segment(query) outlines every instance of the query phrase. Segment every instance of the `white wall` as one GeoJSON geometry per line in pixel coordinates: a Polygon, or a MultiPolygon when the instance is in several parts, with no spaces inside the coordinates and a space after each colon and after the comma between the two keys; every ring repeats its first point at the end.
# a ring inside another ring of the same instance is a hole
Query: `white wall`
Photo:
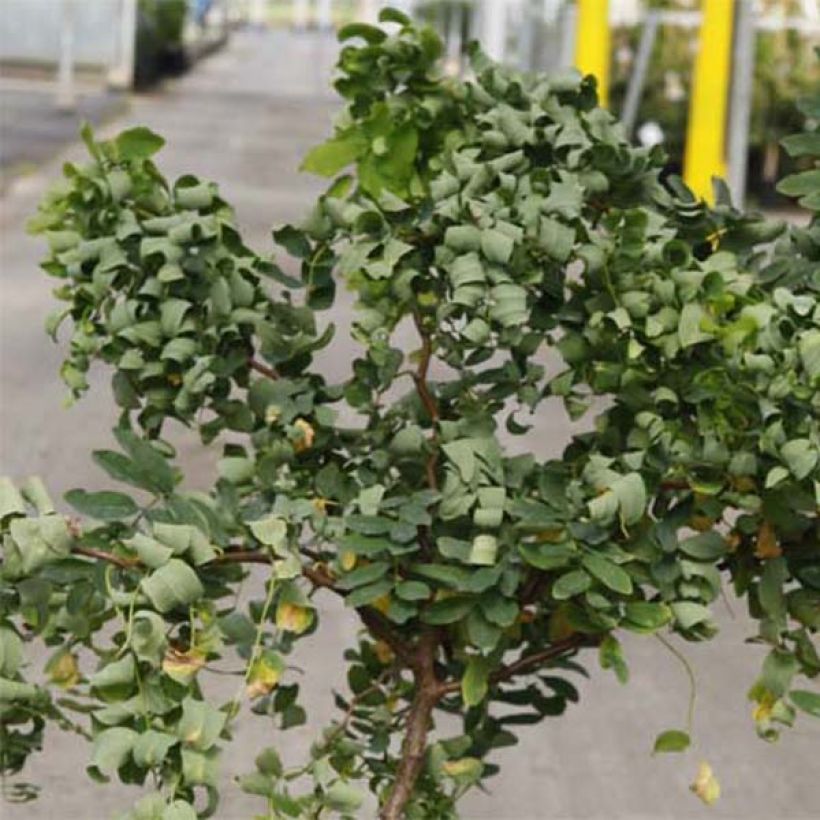
{"type": "MultiPolygon", "coordinates": [[[[0,0],[0,60],[56,64],[59,58],[63,0],[0,0]]],[[[76,63],[109,68],[115,65],[118,59],[120,31],[119,26],[122,0],[71,0],[74,4],[74,54],[76,63]]]]}

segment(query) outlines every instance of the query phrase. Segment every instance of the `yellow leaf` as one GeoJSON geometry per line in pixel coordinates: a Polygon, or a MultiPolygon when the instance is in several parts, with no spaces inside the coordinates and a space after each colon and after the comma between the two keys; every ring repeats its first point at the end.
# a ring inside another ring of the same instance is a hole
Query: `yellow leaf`
{"type": "Polygon", "coordinates": [[[753,718],[755,722],[759,724],[768,722],[771,717],[776,700],[775,696],[771,692],[765,691],[759,699],[753,710],[753,718]]]}
{"type": "Polygon", "coordinates": [[[694,782],[689,788],[707,805],[712,805],[720,798],[720,785],[718,781],[715,777],[712,769],[709,764],[705,762],[701,762],[694,782]]]}
{"type": "Polygon", "coordinates": [[[357,556],[355,552],[348,550],[341,551],[339,558],[339,562],[343,571],[350,572],[356,566],[357,560],[357,556]]]}
{"type": "Polygon", "coordinates": [[[270,693],[277,685],[281,676],[281,668],[272,664],[264,657],[263,657],[254,662],[247,680],[246,691],[249,698],[254,699],[261,697],[270,693]]]}
{"type": "Polygon", "coordinates": [[[458,759],[445,761],[442,765],[442,771],[447,775],[454,778],[465,777],[474,777],[480,772],[483,767],[481,761],[473,757],[467,757],[458,759]]]}
{"type": "Polygon", "coordinates": [[[191,679],[205,664],[205,654],[196,648],[184,653],[169,646],[162,663],[162,669],[167,675],[178,682],[185,684],[189,683],[191,679]]]}
{"type": "Polygon", "coordinates": [[[311,448],[313,444],[315,436],[315,431],[310,423],[303,419],[299,418],[294,423],[294,427],[299,431],[299,436],[293,445],[295,453],[299,453],[311,448]]]}
{"type": "Polygon", "coordinates": [[[69,689],[75,686],[80,680],[80,674],[76,655],[70,652],[66,651],[61,653],[48,664],[47,671],[51,682],[64,689],[69,689]]]}
{"type": "Polygon", "coordinates": [[[389,594],[386,594],[374,600],[371,604],[372,607],[376,609],[383,614],[386,615],[390,605],[391,600],[389,594]]]}
{"type": "Polygon", "coordinates": [[[776,558],[782,555],[782,551],[777,541],[776,535],[772,526],[768,521],[764,520],[759,528],[755,550],[755,556],[761,559],[767,559],[776,558]]]}
{"type": "Polygon", "coordinates": [[[319,497],[312,499],[312,505],[317,512],[322,515],[326,514],[328,500],[324,498],[319,497]]]}
{"type": "Polygon", "coordinates": [[[564,540],[565,532],[564,528],[553,528],[547,529],[541,531],[536,534],[536,541],[540,543],[558,543],[564,540]]]}
{"type": "Polygon", "coordinates": [[[394,658],[394,653],[386,642],[381,640],[377,640],[374,645],[374,652],[380,662],[384,665],[391,663],[394,658]]]}
{"type": "Polygon", "coordinates": [[[704,532],[709,531],[713,528],[715,521],[713,518],[705,515],[693,515],[689,521],[689,526],[693,529],[699,532],[704,532]]]}
{"type": "Polygon", "coordinates": [[[277,627],[281,630],[292,632],[296,634],[301,634],[309,628],[313,619],[312,611],[308,608],[298,604],[282,601],[277,606],[275,622],[277,627]]]}
{"type": "Polygon", "coordinates": [[[548,628],[548,637],[551,642],[556,642],[564,640],[572,636],[576,631],[569,622],[568,613],[568,608],[564,605],[562,605],[554,611],[550,617],[548,628]]]}
{"type": "Polygon", "coordinates": [[[265,410],[265,423],[272,426],[279,418],[281,414],[281,407],[276,404],[269,404],[265,410]]]}

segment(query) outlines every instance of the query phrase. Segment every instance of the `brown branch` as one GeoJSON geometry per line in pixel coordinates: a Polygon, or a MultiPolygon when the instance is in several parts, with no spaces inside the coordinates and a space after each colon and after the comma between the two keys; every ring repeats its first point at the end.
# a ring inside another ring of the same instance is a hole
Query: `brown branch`
{"type": "MultiPolygon", "coordinates": [[[[208,562],[203,566],[210,566],[234,563],[251,564],[271,564],[273,559],[271,555],[261,550],[230,549],[223,554],[208,562]]],[[[123,569],[134,569],[143,566],[142,562],[138,559],[121,557],[109,552],[97,549],[80,546],[74,546],[72,553],[97,560],[102,560],[115,565],[123,569]]],[[[314,586],[328,589],[341,593],[334,586],[335,579],[324,569],[320,567],[302,566],[302,573],[314,586]]]]}
{"type": "Polygon", "coordinates": [[[398,658],[408,667],[413,667],[415,663],[415,657],[407,643],[396,634],[388,621],[378,610],[371,607],[361,607],[357,612],[363,624],[374,637],[385,642],[390,648],[394,654],[398,658]]]}
{"type": "Polygon", "coordinates": [[[259,373],[273,380],[279,379],[280,375],[277,370],[255,359],[251,358],[248,361],[249,367],[259,373]]]}
{"type": "Polygon", "coordinates": [[[96,559],[106,561],[123,569],[131,569],[140,565],[139,559],[132,559],[118,556],[103,550],[79,546],[75,546],[71,552],[82,556],[96,559]]]}
{"type": "MultiPolygon", "coordinates": [[[[574,635],[543,650],[522,657],[509,665],[503,666],[489,676],[489,681],[494,684],[506,681],[518,675],[527,673],[561,656],[584,646],[593,646],[598,642],[585,635],[574,635]]],[[[438,686],[439,697],[460,691],[461,681],[451,681],[438,686]]]]}
{"type": "Polygon", "coordinates": [[[413,793],[416,782],[423,768],[427,747],[427,739],[433,712],[440,698],[440,685],[435,674],[434,663],[438,645],[438,635],[433,629],[422,636],[414,656],[414,673],[416,689],[405,726],[405,734],[401,749],[401,757],[392,788],[380,813],[381,820],[400,820],[404,816],[405,808],[413,793]]]}

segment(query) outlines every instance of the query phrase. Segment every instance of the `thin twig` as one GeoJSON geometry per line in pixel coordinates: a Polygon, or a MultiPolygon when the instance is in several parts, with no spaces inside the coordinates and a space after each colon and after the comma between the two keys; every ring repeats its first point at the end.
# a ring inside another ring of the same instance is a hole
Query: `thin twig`
{"type": "MultiPolygon", "coordinates": [[[[508,680],[518,675],[527,673],[561,656],[584,646],[591,646],[595,643],[586,635],[574,635],[543,650],[522,657],[510,664],[502,667],[489,675],[489,682],[494,683],[500,683],[508,680]]],[[[460,691],[461,681],[450,681],[439,685],[438,691],[442,696],[460,691]]]]}
{"type": "Polygon", "coordinates": [[[276,380],[280,378],[280,375],[276,369],[262,363],[255,359],[250,358],[248,362],[250,368],[272,380],[276,380]]]}

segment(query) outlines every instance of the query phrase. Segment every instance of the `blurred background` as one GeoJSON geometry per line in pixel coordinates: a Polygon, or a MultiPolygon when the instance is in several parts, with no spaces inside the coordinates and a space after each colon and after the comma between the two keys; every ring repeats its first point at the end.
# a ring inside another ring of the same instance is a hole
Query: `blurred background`
{"type": "MultiPolygon", "coordinates": [[[[770,207],[783,206],[774,190],[775,181],[790,170],[777,141],[801,125],[794,101],[817,81],[818,63],[813,51],[820,43],[820,0],[446,0],[394,0],[394,5],[435,26],[446,40],[449,71],[464,70],[464,51],[471,40],[478,39],[492,56],[526,70],[556,71],[574,65],[598,75],[604,100],[638,142],[663,144],[668,153],[670,170],[684,172],[687,140],[695,126],[693,82],[697,75],[716,84],[717,96],[705,96],[710,127],[722,131],[722,156],[710,158],[711,166],[701,173],[726,175],[737,198],[770,207]],[[709,71],[696,75],[701,30],[714,32],[716,39],[704,57],[709,71]],[[727,96],[725,112],[716,111],[722,92],[727,96]]],[[[6,177],[23,171],[54,143],[71,119],[48,110],[49,101],[61,112],[75,110],[79,116],[101,121],[123,109],[122,92],[148,89],[165,79],[192,69],[204,57],[225,46],[231,34],[249,27],[289,30],[296,36],[312,31],[328,31],[353,20],[375,20],[380,4],[377,0],[0,0],[0,104],[3,121],[0,167],[6,177]],[[43,134],[45,122],[54,122],[54,134],[43,134]]],[[[691,144],[693,155],[701,154],[698,144],[691,144]]],[[[697,191],[696,170],[689,179],[697,191]]]]}
{"type": "MultiPolygon", "coordinates": [[[[90,461],[91,450],[109,447],[117,412],[109,397],[109,373],[95,369],[89,398],[67,408],[59,377],[60,351],[43,332],[43,320],[53,306],[52,282],[38,270],[41,242],[25,235],[24,224],[65,161],[83,159],[76,129],[87,119],[103,138],[136,123],[147,125],[168,139],[157,161],[170,178],[187,172],[218,181],[225,198],[234,204],[247,243],[261,253],[271,252],[270,227],[299,219],[326,183],[296,172],[304,153],[327,136],[339,107],[331,83],[338,46],[333,29],[353,19],[374,21],[382,4],[376,0],[0,0],[0,473],[20,481],[39,474],[56,496],[73,487],[106,488],[109,479],[90,461]]],[[[820,82],[814,48],[820,44],[819,0],[562,0],[392,0],[399,7],[438,28],[446,43],[446,71],[465,72],[464,47],[474,38],[495,58],[528,70],[562,71],[573,65],[597,75],[603,98],[635,140],[666,147],[671,172],[681,172],[697,192],[709,196],[711,174],[726,175],[737,201],[794,219],[805,219],[774,192],[774,181],[790,169],[777,140],[803,126],[794,101],[820,82]]],[[[758,740],[745,692],[760,671],[761,647],[743,643],[755,630],[729,592],[725,607],[716,607],[722,635],[708,644],[681,645],[699,677],[694,750],[652,759],[651,746],[658,731],[681,724],[688,694],[685,673],[658,642],[628,635],[624,643],[633,679],[624,687],[590,661],[592,677],[580,686],[583,703],[557,720],[523,730],[520,745],[495,755],[502,774],[462,804],[463,817],[503,820],[806,820],[819,816],[818,729],[805,719],[773,746],[758,740]],[[687,790],[701,758],[710,761],[723,785],[723,798],[712,808],[703,807],[687,790]]],[[[272,740],[297,759],[334,712],[329,688],[343,683],[339,658],[357,630],[350,613],[319,595],[323,626],[298,655],[309,724],[276,738],[266,720],[244,714],[223,765],[226,790],[218,818],[245,820],[263,807],[231,786],[231,777],[252,770],[255,753],[272,740]]],[[[133,787],[93,785],[84,775],[89,751],[83,740],[54,730],[22,776],[44,787],[38,801],[23,806],[0,802],[2,820],[32,820],[55,816],[73,820],[104,820],[125,811],[138,798],[133,787]]],[[[525,445],[540,457],[559,456],[573,428],[558,403],[541,412],[525,445]]],[[[351,302],[344,292],[326,318],[342,328],[318,365],[333,380],[357,354],[343,329],[350,324],[351,302]]],[[[214,481],[213,459],[188,432],[176,429],[171,436],[191,487],[210,488],[214,481]]]]}

